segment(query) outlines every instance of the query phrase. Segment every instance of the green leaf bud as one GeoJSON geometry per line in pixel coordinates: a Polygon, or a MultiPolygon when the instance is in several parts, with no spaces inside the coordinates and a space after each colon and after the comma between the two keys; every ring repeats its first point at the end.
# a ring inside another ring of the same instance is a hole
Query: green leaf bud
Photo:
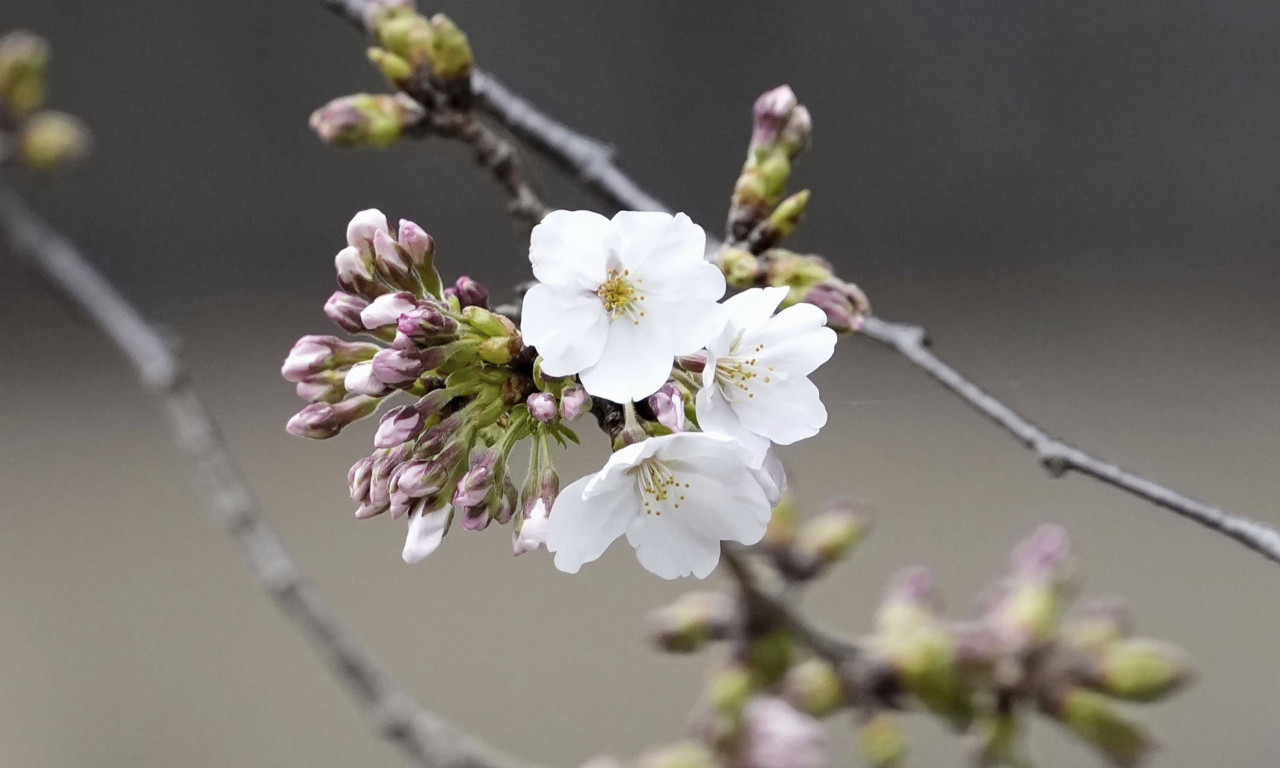
{"type": "Polygon", "coordinates": [[[19,117],[28,114],[41,106],[45,99],[47,62],[49,57],[48,43],[41,37],[25,30],[17,30],[0,38],[0,101],[11,115],[19,117]]]}
{"type": "Polygon", "coordinates": [[[1123,768],[1137,765],[1152,746],[1149,736],[1136,724],[1120,715],[1110,701],[1101,694],[1080,688],[1069,688],[1044,709],[1076,734],[1096,748],[1114,764],[1123,768]]]}
{"type": "Polygon", "coordinates": [[[858,737],[859,752],[866,763],[873,768],[902,768],[905,764],[907,749],[905,737],[896,719],[890,714],[881,712],[873,715],[860,725],[858,737]]]}
{"type": "Polygon", "coordinates": [[[1151,639],[1138,638],[1111,642],[1103,648],[1092,683],[1109,695],[1126,700],[1151,701],[1166,697],[1188,682],[1193,677],[1189,658],[1185,652],[1171,644],[1151,639]]]}
{"type": "Polygon", "coordinates": [[[66,113],[51,111],[42,111],[29,118],[23,126],[18,141],[18,152],[24,163],[33,168],[45,170],[56,167],[81,158],[88,153],[92,143],[90,132],[81,120],[66,113]]]}
{"type": "Polygon", "coordinates": [[[421,106],[406,97],[387,94],[356,94],[335,99],[314,112],[310,118],[311,128],[327,143],[344,147],[387,147],[397,142],[405,134],[405,129],[421,121],[426,113],[421,106]]]}
{"type": "Polygon", "coordinates": [[[847,702],[839,675],[834,667],[823,659],[812,658],[792,667],[787,673],[783,682],[784,697],[796,708],[814,717],[821,718],[828,716],[843,708],[847,702]]]}

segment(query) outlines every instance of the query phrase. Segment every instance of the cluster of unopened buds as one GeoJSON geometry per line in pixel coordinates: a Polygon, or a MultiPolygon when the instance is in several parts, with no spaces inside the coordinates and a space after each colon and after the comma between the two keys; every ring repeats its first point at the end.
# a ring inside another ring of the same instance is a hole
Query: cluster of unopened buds
{"type": "Polygon", "coordinates": [[[529,255],[537,282],[524,295],[520,327],[488,308],[488,291],[465,276],[445,289],[435,267],[435,243],[418,225],[402,220],[394,237],[383,214],[367,209],[352,219],[336,261],[339,289],[326,303],[325,312],[341,329],[365,341],[306,335],[294,346],[281,371],[310,404],[288,422],[290,433],[328,439],[399,392],[416,399],[385,411],[374,438],[375,452],[352,466],[348,481],[359,519],[387,512],[410,521],[404,559],[415,563],[434,551],[455,519],[467,530],[514,521],[516,553],[544,547],[554,553],[557,568],[574,573],[624,534],[644,567],[665,578],[711,573],[719,559],[721,540],[752,544],[762,538],[786,480],[771,447],[813,436],[825,423],[827,414],[809,374],[831,356],[836,338],[821,310],[805,303],[776,311],[788,292],[786,286],[748,290],[721,302],[727,285],[720,269],[704,259],[705,233],[682,214],[622,212],[609,219],[588,211],[553,211],[533,230],[529,255]],[[560,489],[549,445],[577,439],[567,424],[594,405],[615,416],[614,451],[601,471],[560,489]],[[531,465],[520,487],[511,478],[507,462],[514,446],[531,439],[531,465]]]}
{"type": "Polygon", "coordinates": [[[88,152],[91,141],[89,131],[81,120],[67,113],[43,108],[47,93],[48,45],[44,39],[32,33],[19,30],[0,37],[0,163],[12,157],[32,168],[46,170],[80,158],[88,152]]]}
{"type": "MultiPolygon", "coordinates": [[[[1063,725],[1117,767],[1137,765],[1154,744],[1147,732],[1124,713],[1118,702],[1150,702],[1168,697],[1191,677],[1187,655],[1169,643],[1133,636],[1127,608],[1118,598],[1100,598],[1066,611],[1074,590],[1069,539],[1062,529],[1046,525],[1015,548],[1008,574],[987,590],[975,620],[946,621],[930,572],[920,567],[904,569],[893,579],[869,635],[837,648],[838,659],[815,652],[810,640],[766,612],[753,612],[752,596],[725,592],[692,592],[651,616],[652,637],[661,649],[687,654],[718,640],[731,643],[731,656],[713,671],[693,720],[693,739],[654,752],[639,761],[641,768],[735,766],[739,768],[820,768],[830,763],[826,732],[819,721],[844,712],[853,714],[859,749],[866,763],[877,768],[905,766],[907,743],[898,721],[905,710],[923,709],[955,730],[972,735],[974,765],[1030,766],[1025,743],[1026,724],[1034,711],[1063,725]]],[[[763,550],[794,591],[847,553],[866,529],[866,519],[842,502],[798,526],[788,518],[775,520],[763,550]]]]}

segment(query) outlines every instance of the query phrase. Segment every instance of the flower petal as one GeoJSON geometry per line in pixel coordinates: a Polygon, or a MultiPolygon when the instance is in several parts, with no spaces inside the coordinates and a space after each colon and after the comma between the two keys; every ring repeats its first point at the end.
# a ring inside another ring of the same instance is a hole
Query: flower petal
{"type": "Polygon", "coordinates": [[[525,341],[536,348],[543,359],[542,372],[552,376],[566,376],[575,374],[599,361],[609,333],[609,320],[602,304],[595,295],[571,291],[541,283],[531,287],[525,295],[522,308],[521,332],[525,341]]]}
{"type": "Polygon", "coordinates": [[[807,378],[797,377],[786,379],[776,379],[768,384],[761,384],[753,388],[754,398],[741,398],[734,403],[734,412],[745,428],[778,444],[786,445],[814,435],[827,423],[827,412],[821,400],[817,387],[807,378]]]}
{"type": "Polygon", "coordinates": [[[590,499],[582,499],[582,493],[592,476],[587,476],[574,482],[561,492],[554,503],[547,526],[546,545],[548,550],[555,553],[555,566],[563,572],[577,573],[583,564],[598,559],[613,541],[624,532],[639,505],[634,493],[610,494],[590,499]]]}
{"type": "Polygon", "coordinates": [[[723,435],[733,440],[750,454],[750,465],[757,468],[761,465],[770,446],[770,440],[747,429],[742,423],[733,407],[724,397],[717,386],[713,384],[701,388],[695,397],[695,404],[699,427],[704,433],[723,435]]]}
{"type": "Polygon", "coordinates": [[[556,210],[546,215],[532,231],[530,241],[530,259],[535,277],[543,283],[593,291],[603,283],[606,277],[607,240],[610,230],[610,221],[600,214],[590,211],[574,211],[556,210]]]}
{"type": "Polygon", "coordinates": [[[643,399],[657,391],[668,379],[673,363],[673,355],[663,326],[645,319],[635,324],[624,317],[609,324],[608,337],[598,361],[580,372],[581,383],[590,394],[620,403],[625,403],[643,399]]]}
{"type": "Polygon", "coordinates": [[[447,505],[440,509],[424,514],[419,509],[410,516],[407,536],[402,555],[405,562],[411,564],[417,564],[433,553],[440,545],[445,534],[452,509],[447,505]]]}
{"type": "Polygon", "coordinates": [[[727,313],[729,321],[741,328],[758,328],[768,322],[790,290],[784,286],[762,288],[754,288],[743,291],[724,301],[722,305],[727,313]]]}
{"type": "Polygon", "coordinates": [[[636,270],[649,263],[677,263],[684,260],[704,262],[705,232],[682,213],[672,215],[660,212],[620,211],[612,218],[608,245],[624,267],[636,270]]]}
{"type": "Polygon", "coordinates": [[[832,357],[837,336],[835,332],[825,326],[826,316],[822,310],[812,304],[800,303],[781,311],[762,327],[743,336],[742,345],[765,345],[757,356],[762,365],[770,365],[793,376],[807,375],[832,357]]]}
{"type": "Polygon", "coordinates": [[[645,569],[664,579],[671,579],[691,575],[704,578],[719,564],[720,544],[718,539],[704,535],[670,520],[640,516],[633,519],[626,532],[628,541],[635,549],[637,559],[645,569]]]}

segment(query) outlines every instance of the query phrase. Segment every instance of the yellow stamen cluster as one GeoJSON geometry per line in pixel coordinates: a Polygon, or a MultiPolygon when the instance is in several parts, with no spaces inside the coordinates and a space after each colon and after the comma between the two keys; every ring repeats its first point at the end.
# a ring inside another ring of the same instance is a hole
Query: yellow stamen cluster
{"type": "MultiPolygon", "coordinates": [[[[760,376],[757,366],[758,360],[756,356],[765,349],[765,344],[759,342],[749,354],[754,356],[747,358],[738,354],[738,349],[733,349],[729,355],[716,360],[716,383],[724,389],[733,388],[747,394],[747,398],[754,398],[754,394],[751,390],[750,382],[760,376]]],[[[762,377],[764,383],[772,382],[772,377],[766,374],[762,377]]],[[[767,371],[772,372],[774,366],[767,366],[767,371]]]]}
{"type": "Polygon", "coordinates": [[[611,319],[616,319],[621,316],[629,316],[637,326],[640,319],[647,314],[639,308],[639,303],[646,299],[639,289],[639,284],[644,283],[642,278],[631,279],[629,270],[610,269],[606,280],[596,291],[611,319]]]}
{"type": "Polygon", "coordinates": [[[686,500],[683,490],[689,488],[691,484],[687,482],[681,483],[668,466],[656,457],[649,457],[628,472],[637,477],[642,494],[645,514],[660,517],[662,513],[662,502],[666,501],[674,494],[679,497],[672,503],[673,509],[679,509],[681,501],[686,500]]]}

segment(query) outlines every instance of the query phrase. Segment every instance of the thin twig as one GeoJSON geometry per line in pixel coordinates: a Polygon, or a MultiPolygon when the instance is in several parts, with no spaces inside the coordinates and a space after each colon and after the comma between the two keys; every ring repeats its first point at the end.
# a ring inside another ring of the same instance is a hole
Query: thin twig
{"type": "Polygon", "coordinates": [[[335,677],[353,696],[377,733],[397,746],[413,764],[427,768],[527,768],[527,764],[498,753],[429,712],[404,693],[337,618],[289,554],[227,448],[222,437],[168,343],[128,300],[63,236],[42,220],[4,180],[0,180],[0,222],[13,252],[46,281],[53,292],[73,306],[109,338],[134,367],[143,385],[158,397],[178,444],[191,463],[199,496],[211,519],[240,547],[256,577],[274,601],[327,664],[335,677]]]}
{"type": "Polygon", "coordinates": [[[444,136],[454,138],[470,146],[474,150],[476,162],[488,172],[502,187],[509,200],[507,208],[512,217],[531,226],[535,225],[550,211],[539,195],[527,181],[518,153],[514,146],[491,128],[470,115],[461,115],[458,119],[449,121],[449,125],[436,129],[444,136]]]}
{"type": "Polygon", "coordinates": [[[1058,439],[992,396],[932,353],[925,329],[906,323],[888,321],[873,316],[867,318],[861,331],[863,335],[892,348],[971,406],[1008,431],[1036,454],[1045,468],[1056,478],[1070,471],[1076,471],[1123,490],[1228,536],[1274,561],[1280,562],[1280,533],[1270,526],[1242,517],[1234,516],[1109,463],[1058,439]]]}

